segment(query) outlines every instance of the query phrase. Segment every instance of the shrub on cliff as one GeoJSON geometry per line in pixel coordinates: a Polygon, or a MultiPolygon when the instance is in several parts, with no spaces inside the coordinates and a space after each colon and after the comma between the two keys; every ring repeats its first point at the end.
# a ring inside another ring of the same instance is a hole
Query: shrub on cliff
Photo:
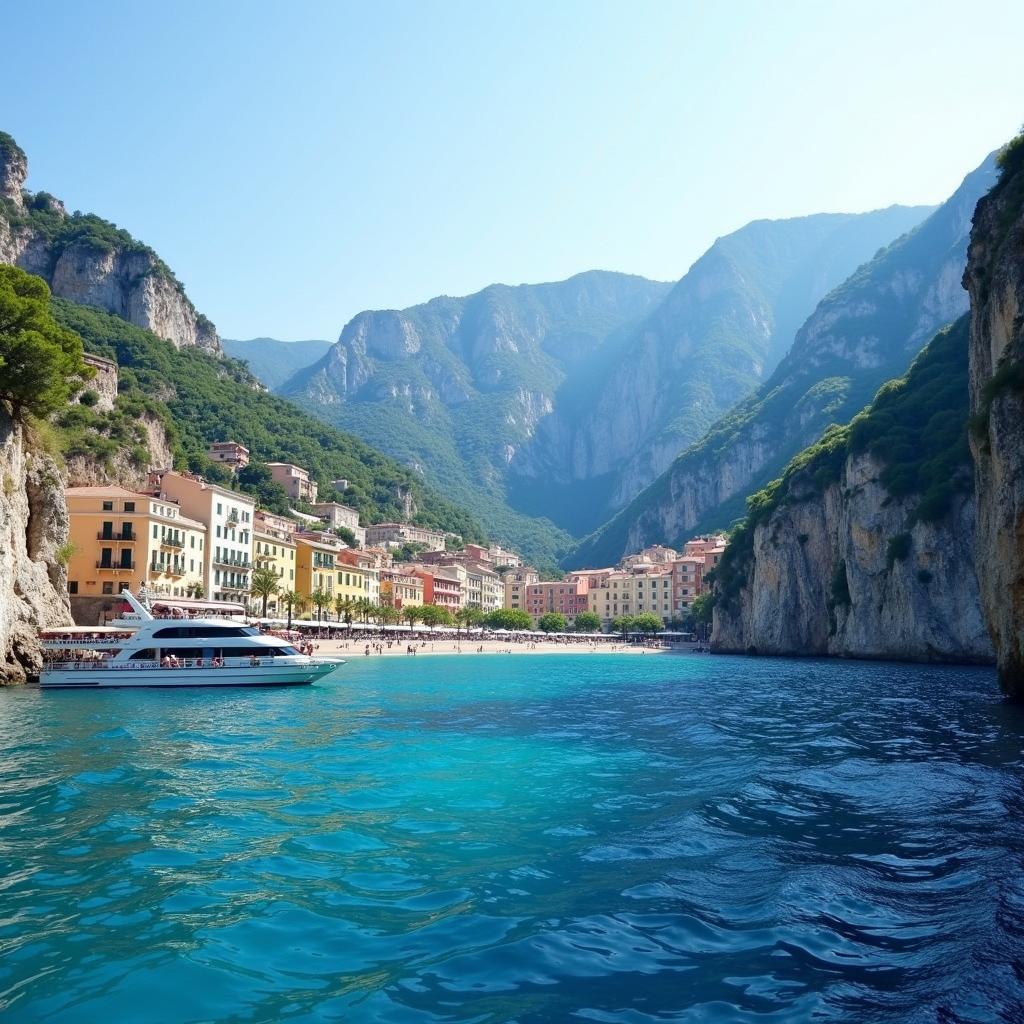
{"type": "Polygon", "coordinates": [[[50,289],[43,280],[16,267],[0,265],[0,397],[10,403],[13,413],[19,417],[27,413],[42,417],[60,408],[93,372],[82,360],[82,341],[75,332],[57,323],[50,313],[50,289]]]}

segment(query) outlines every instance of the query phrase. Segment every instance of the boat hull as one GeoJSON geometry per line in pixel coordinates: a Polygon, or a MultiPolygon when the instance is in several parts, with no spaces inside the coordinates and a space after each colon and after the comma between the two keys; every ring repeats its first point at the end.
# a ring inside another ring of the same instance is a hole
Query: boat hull
{"type": "Polygon", "coordinates": [[[46,671],[41,675],[39,683],[41,689],[145,688],[276,687],[309,685],[337,669],[343,661],[311,664],[260,667],[182,668],[158,668],[124,669],[91,668],[86,670],[64,669],[46,671]]]}

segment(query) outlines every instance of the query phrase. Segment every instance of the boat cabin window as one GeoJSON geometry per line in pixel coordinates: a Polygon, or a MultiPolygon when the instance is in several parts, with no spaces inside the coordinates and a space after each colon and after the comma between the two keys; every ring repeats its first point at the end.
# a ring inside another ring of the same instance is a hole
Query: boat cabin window
{"type": "Polygon", "coordinates": [[[249,627],[213,626],[175,626],[157,629],[152,636],[159,639],[184,638],[241,637],[259,635],[259,630],[249,627]]]}
{"type": "Polygon", "coordinates": [[[156,660],[156,649],[143,649],[131,655],[130,660],[156,660]]]}
{"type": "Polygon", "coordinates": [[[285,654],[288,650],[284,648],[262,647],[254,647],[250,648],[231,648],[215,649],[215,654],[220,657],[227,658],[250,658],[254,657],[258,659],[272,657],[285,654]]]}

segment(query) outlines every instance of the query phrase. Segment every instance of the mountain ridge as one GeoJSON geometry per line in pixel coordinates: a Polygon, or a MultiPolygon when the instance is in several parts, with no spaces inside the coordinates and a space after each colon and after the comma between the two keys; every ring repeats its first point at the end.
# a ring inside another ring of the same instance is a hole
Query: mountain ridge
{"type": "Polygon", "coordinates": [[[716,422],[699,441],[681,453],[661,476],[610,521],[582,541],[564,563],[568,566],[599,564],[655,541],[672,543],[691,533],[728,527],[743,511],[743,499],[780,473],[790,459],[815,440],[830,422],[845,422],[868,403],[881,383],[904,373],[913,357],[933,333],[967,311],[967,298],[960,286],[973,207],[995,179],[994,153],[968,174],[952,196],[914,230],[887,246],[823,299],[797,333],[792,348],[768,380],[716,422]]]}
{"type": "Polygon", "coordinates": [[[790,329],[816,297],[888,242],[924,217],[931,208],[895,206],[865,214],[823,214],[780,221],[761,220],[717,240],[679,282],[665,283],[608,271],[587,271],[560,282],[491,286],[463,298],[440,296],[405,310],[365,310],[347,322],[335,346],[317,363],[298,372],[279,390],[321,417],[367,438],[471,507],[500,540],[529,550],[539,530],[547,557],[567,551],[572,539],[605,518],[610,503],[626,500],[702,428],[751,389],[780,356],[790,329]]]}

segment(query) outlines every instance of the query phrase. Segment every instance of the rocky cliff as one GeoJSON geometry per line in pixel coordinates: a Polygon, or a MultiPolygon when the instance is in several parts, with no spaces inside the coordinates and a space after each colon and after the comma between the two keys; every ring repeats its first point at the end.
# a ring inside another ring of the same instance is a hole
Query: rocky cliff
{"type": "Polygon", "coordinates": [[[1009,696],[1024,700],[1024,136],[1020,136],[1003,152],[1001,181],[977,206],[964,282],[970,293],[972,312],[970,339],[970,397],[973,416],[971,438],[978,502],[976,557],[982,605],[995,648],[1001,686],[1009,696]]]}
{"type": "Polygon", "coordinates": [[[718,651],[792,655],[829,655],[897,660],[991,662],[992,648],[981,612],[973,558],[975,503],[972,494],[958,495],[949,513],[938,523],[916,523],[908,530],[913,503],[893,500],[879,480],[880,463],[871,457],[848,458],[838,481],[803,501],[781,508],[755,530],[748,580],[733,604],[714,609],[713,648],[718,651]],[[901,558],[893,558],[891,543],[900,537],[901,558]]]}
{"type": "Polygon", "coordinates": [[[816,302],[881,247],[919,223],[931,209],[894,207],[860,215],[831,214],[753,223],[716,241],[675,286],[620,274],[589,272],[562,282],[512,287],[496,285],[466,298],[438,298],[403,311],[364,311],[344,327],[338,344],[317,364],[281,388],[327,420],[353,429],[439,483],[480,514],[494,532],[518,546],[528,543],[522,528],[537,529],[526,517],[546,517],[576,537],[595,526],[655,477],[722,412],[747,393],[773,369],[816,302]]]}
{"type": "Polygon", "coordinates": [[[582,543],[567,563],[572,566],[609,564],[625,553],[655,542],[674,543],[697,531],[727,526],[743,512],[743,498],[780,474],[790,459],[817,438],[828,424],[846,421],[867,404],[881,383],[903,373],[923,344],[939,327],[967,311],[967,297],[960,285],[973,207],[996,179],[994,155],[966,178],[953,196],[913,231],[888,247],[825,298],[799,330],[792,348],[767,381],[714,425],[703,438],[679,456],[670,468],[606,525],[582,543]]]}
{"type": "Polygon", "coordinates": [[[93,215],[68,214],[61,202],[45,192],[29,193],[24,190],[28,169],[26,156],[10,136],[0,132],[0,262],[15,265],[46,280],[56,296],[103,309],[172,342],[177,348],[192,346],[219,353],[220,344],[214,325],[195,309],[171,271],[152,249],[135,240],[126,232],[93,215]]]}
{"type": "Polygon", "coordinates": [[[905,378],[884,387],[873,405],[845,428],[833,428],[820,442],[792,462],[782,479],[751,500],[751,514],[732,540],[715,581],[713,646],[717,651],[842,656],[930,661],[991,662],[993,649],[983,620],[974,563],[975,504],[967,447],[967,323],[964,317],[955,328],[941,333],[922,353],[905,378]]]}
{"type": "Polygon", "coordinates": [[[62,562],[68,537],[68,519],[63,493],[63,482],[53,460],[31,446],[24,428],[0,408],[0,591],[0,681],[21,682],[38,671],[41,661],[36,629],[71,623],[67,592],[66,573],[62,562]]]}

